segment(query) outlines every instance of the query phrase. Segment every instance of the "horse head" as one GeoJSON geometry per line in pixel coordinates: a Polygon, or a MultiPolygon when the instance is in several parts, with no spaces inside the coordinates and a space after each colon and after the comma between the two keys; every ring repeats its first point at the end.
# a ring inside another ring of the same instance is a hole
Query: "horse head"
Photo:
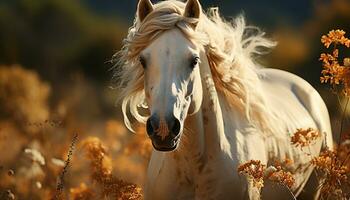
{"type": "MultiPolygon", "coordinates": [[[[146,101],[150,112],[150,116],[147,120],[146,125],[147,132],[155,149],[161,151],[171,151],[177,148],[184,128],[184,122],[188,114],[198,112],[202,99],[202,89],[199,69],[200,55],[200,48],[179,29],[175,27],[164,31],[160,34],[141,51],[139,55],[139,62],[144,71],[144,89],[146,101]]],[[[140,0],[138,4],[138,15],[141,23],[147,23],[147,17],[152,14],[154,9],[152,3],[148,0],[140,0]]],[[[186,5],[183,17],[194,19],[198,19],[201,14],[201,7],[198,0],[189,0],[186,5]]],[[[191,31],[195,31],[196,25],[190,27],[191,31]]],[[[151,22],[146,26],[152,26],[151,22]]]]}

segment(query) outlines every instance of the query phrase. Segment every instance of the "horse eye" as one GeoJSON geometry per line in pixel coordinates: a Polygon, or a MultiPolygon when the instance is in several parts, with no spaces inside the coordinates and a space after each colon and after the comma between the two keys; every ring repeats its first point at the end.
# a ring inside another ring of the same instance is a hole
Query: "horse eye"
{"type": "Polygon", "coordinates": [[[140,56],[139,61],[143,68],[146,68],[146,62],[144,58],[142,56],[141,58],[140,56]]]}
{"type": "Polygon", "coordinates": [[[200,59],[199,57],[195,57],[192,59],[191,66],[193,68],[199,63],[200,59]]]}

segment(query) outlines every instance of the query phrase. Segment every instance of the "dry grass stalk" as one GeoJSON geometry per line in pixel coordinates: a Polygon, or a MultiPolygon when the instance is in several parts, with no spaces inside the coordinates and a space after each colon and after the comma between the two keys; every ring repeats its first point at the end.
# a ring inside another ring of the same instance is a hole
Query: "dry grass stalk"
{"type": "Polygon", "coordinates": [[[64,186],[64,177],[65,175],[68,171],[69,165],[71,161],[71,157],[72,157],[75,146],[76,143],[78,138],[78,134],[75,134],[72,140],[68,153],[67,160],[66,159],[65,164],[61,173],[59,177],[55,193],[55,194],[53,199],[57,200],[62,198],[61,197],[62,190],[64,186]]]}
{"type": "Polygon", "coordinates": [[[349,186],[348,177],[350,172],[348,166],[343,165],[345,160],[339,159],[337,151],[323,150],[319,156],[312,159],[311,163],[315,166],[318,171],[320,171],[325,179],[320,186],[321,190],[321,195],[327,199],[330,196],[334,197],[337,199],[342,199],[348,195],[345,190],[344,191],[345,186],[349,186]]]}
{"type": "Polygon", "coordinates": [[[92,180],[98,184],[102,192],[102,195],[105,197],[112,195],[113,198],[127,200],[138,200],[142,198],[141,188],[136,185],[117,178],[112,175],[112,168],[110,162],[105,161],[110,159],[106,155],[108,150],[103,145],[99,139],[94,137],[91,137],[84,140],[83,145],[87,151],[87,155],[90,161],[91,173],[92,180]]]}
{"type": "MultiPolygon", "coordinates": [[[[348,139],[341,143],[340,139],[337,149],[333,150],[327,149],[321,152],[319,156],[312,159],[311,163],[315,166],[316,169],[322,173],[324,180],[320,186],[321,192],[321,197],[327,199],[331,197],[335,199],[350,199],[349,168],[347,161],[350,155],[349,143],[348,139]]],[[[333,50],[331,54],[327,53],[321,53],[320,59],[323,63],[322,77],[320,79],[322,83],[329,83],[334,88],[341,86],[341,92],[348,98],[350,93],[350,58],[345,58],[342,64],[339,60],[339,49],[337,48],[340,44],[350,49],[350,39],[345,37],[345,31],[341,30],[332,30],[326,35],[322,36],[321,41],[327,49],[333,44],[333,50]]],[[[343,111],[340,128],[340,138],[343,138],[342,134],[343,132],[343,125],[345,117],[345,112],[349,101],[347,98],[347,102],[343,111]]]]}

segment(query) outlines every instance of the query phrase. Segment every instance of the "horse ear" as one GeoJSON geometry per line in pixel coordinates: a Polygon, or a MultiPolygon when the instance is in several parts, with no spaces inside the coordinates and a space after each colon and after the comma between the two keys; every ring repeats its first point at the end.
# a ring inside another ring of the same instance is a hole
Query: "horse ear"
{"type": "Polygon", "coordinates": [[[188,0],[185,8],[184,16],[187,17],[192,18],[196,18],[198,19],[200,17],[202,10],[201,6],[199,2],[199,0],[188,0]]]}
{"type": "Polygon", "coordinates": [[[153,5],[150,0],[139,0],[137,8],[137,11],[140,22],[142,22],[148,14],[152,12],[154,8],[153,9],[153,5]]]}

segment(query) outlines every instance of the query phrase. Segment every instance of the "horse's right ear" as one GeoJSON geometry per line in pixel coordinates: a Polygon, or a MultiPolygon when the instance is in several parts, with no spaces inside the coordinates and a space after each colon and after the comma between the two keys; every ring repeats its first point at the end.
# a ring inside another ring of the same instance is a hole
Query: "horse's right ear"
{"type": "Polygon", "coordinates": [[[148,14],[152,12],[154,8],[153,9],[153,5],[150,0],[139,0],[137,8],[138,19],[139,17],[140,22],[142,22],[148,14]]]}
{"type": "Polygon", "coordinates": [[[200,3],[198,0],[187,0],[187,3],[186,4],[184,16],[187,17],[192,18],[196,18],[198,19],[200,17],[202,10],[200,3]]]}

